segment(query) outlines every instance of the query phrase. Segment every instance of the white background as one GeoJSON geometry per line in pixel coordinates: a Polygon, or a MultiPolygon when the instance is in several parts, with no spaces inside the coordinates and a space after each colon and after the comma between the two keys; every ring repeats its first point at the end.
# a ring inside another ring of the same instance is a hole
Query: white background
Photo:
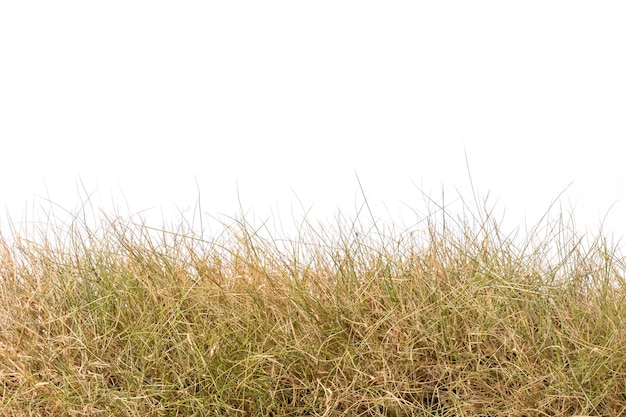
{"type": "Polygon", "coordinates": [[[357,174],[376,213],[392,222],[415,223],[424,192],[439,200],[443,188],[451,201],[460,191],[469,202],[473,199],[466,160],[467,156],[475,191],[505,212],[510,225],[536,221],[560,193],[564,212],[572,210],[582,228],[596,228],[608,212],[604,230],[626,236],[626,173],[623,147],[626,137],[626,5],[621,1],[240,1],[24,1],[0,3],[0,226],[34,219],[37,211],[50,206],[46,198],[71,211],[91,192],[91,203],[107,212],[144,212],[153,219],[176,222],[177,213],[195,207],[199,191],[203,211],[213,216],[237,214],[240,204],[260,217],[284,211],[283,223],[290,223],[290,206],[298,213],[312,208],[310,216],[324,218],[338,209],[351,216],[362,201],[357,174]]]}

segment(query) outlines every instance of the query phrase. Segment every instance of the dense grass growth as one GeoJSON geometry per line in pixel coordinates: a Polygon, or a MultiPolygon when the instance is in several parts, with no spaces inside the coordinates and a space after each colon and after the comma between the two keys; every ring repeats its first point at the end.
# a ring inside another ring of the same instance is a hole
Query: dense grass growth
{"type": "Polygon", "coordinates": [[[14,236],[0,240],[0,414],[20,416],[464,416],[626,416],[626,311],[623,260],[603,238],[582,240],[561,221],[545,221],[525,237],[505,235],[486,209],[473,214],[460,216],[433,212],[424,222],[407,232],[393,233],[374,223],[366,227],[361,214],[325,227],[304,223],[296,240],[280,239],[241,217],[226,225],[223,232],[211,240],[184,227],[158,231],[132,219],[106,218],[96,228],[84,226],[78,215],[70,225],[41,231],[39,238],[14,236]]]}

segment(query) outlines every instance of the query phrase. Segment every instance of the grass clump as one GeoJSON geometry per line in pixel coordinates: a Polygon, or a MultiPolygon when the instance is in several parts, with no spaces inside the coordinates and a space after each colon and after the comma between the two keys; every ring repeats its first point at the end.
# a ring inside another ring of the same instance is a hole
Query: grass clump
{"type": "Polygon", "coordinates": [[[374,222],[366,228],[360,218],[338,221],[334,227],[315,227],[305,222],[296,240],[280,239],[242,218],[234,220],[212,241],[188,228],[156,230],[132,219],[105,218],[96,229],[87,227],[78,218],[65,229],[46,230],[42,239],[15,236],[0,241],[0,414],[20,416],[216,416],[613,416],[626,415],[626,312],[623,261],[602,237],[585,242],[560,221],[543,223],[524,238],[504,234],[486,209],[474,215],[431,214],[416,229],[400,233],[387,232],[374,222]]]}

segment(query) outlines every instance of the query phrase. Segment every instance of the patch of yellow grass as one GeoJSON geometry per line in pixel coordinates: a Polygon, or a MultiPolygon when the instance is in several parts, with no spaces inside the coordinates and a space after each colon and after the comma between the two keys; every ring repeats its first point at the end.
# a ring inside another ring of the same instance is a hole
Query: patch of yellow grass
{"type": "Polygon", "coordinates": [[[153,230],[144,224],[118,218],[105,220],[96,231],[77,222],[41,241],[16,236],[0,240],[0,414],[20,416],[82,415],[131,416],[535,416],[626,416],[626,311],[623,262],[601,237],[585,245],[561,224],[551,225],[540,240],[537,231],[520,244],[505,236],[487,212],[470,217],[431,216],[422,229],[388,235],[375,226],[361,229],[358,219],[336,225],[332,233],[305,223],[296,242],[262,234],[243,218],[226,225],[223,235],[211,241],[188,230],[153,230]]]}

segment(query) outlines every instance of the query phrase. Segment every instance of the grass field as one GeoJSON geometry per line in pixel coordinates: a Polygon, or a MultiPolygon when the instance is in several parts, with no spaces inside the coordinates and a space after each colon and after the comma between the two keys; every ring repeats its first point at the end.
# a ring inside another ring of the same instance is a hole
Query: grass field
{"type": "Polygon", "coordinates": [[[589,238],[577,235],[563,218],[545,220],[525,234],[506,235],[488,210],[479,208],[457,215],[436,209],[413,229],[395,233],[375,222],[365,206],[352,219],[340,214],[336,223],[324,226],[309,224],[305,219],[295,240],[273,235],[244,216],[233,219],[214,237],[200,236],[185,221],[170,230],[156,230],[133,218],[103,217],[97,227],[87,226],[78,213],[69,224],[43,226],[29,236],[15,234],[0,239],[0,415],[7,416],[540,416],[626,416],[626,312],[623,257],[603,236],[589,238]]]}

